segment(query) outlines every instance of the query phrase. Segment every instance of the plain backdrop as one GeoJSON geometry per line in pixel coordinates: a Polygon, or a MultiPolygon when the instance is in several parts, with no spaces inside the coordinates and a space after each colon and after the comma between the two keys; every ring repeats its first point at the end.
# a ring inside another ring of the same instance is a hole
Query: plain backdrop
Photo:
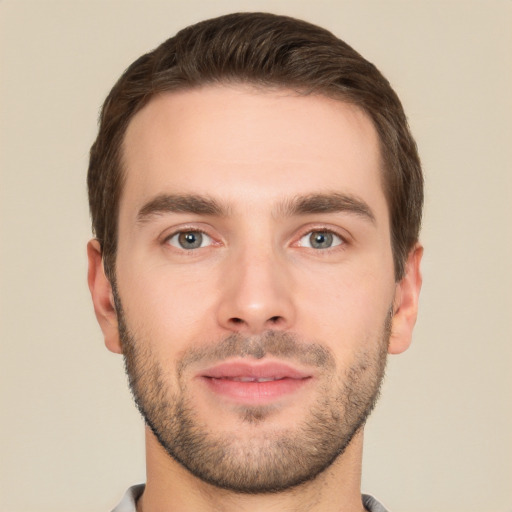
{"type": "Polygon", "coordinates": [[[129,485],[145,480],[142,421],[132,404],[120,357],[107,352],[95,320],[86,284],[86,245],[90,232],[85,180],[89,148],[95,137],[99,107],[115,80],[129,63],[185,26],[200,19],[239,10],[264,10],[300,17],[327,27],[379,66],[401,96],[422,156],[427,186],[423,241],[425,246],[423,294],[414,343],[407,353],[391,358],[381,401],[367,427],[362,490],[374,494],[394,512],[512,512],[512,4],[511,0],[397,1],[382,0],[296,1],[219,0],[215,1],[4,1],[0,2],[1,325],[0,382],[1,404],[0,439],[0,512],[83,512],[111,510],[129,485]]]}

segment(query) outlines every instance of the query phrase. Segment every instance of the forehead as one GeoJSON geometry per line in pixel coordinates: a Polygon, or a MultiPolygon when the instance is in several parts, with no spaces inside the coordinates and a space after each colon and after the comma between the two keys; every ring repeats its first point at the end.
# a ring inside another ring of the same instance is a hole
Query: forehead
{"type": "Polygon", "coordinates": [[[345,102],[316,95],[301,95],[289,90],[258,89],[248,86],[210,86],[184,91],[159,94],[134,116],[127,129],[123,146],[124,189],[121,201],[121,214],[125,208],[135,209],[160,193],[176,193],[209,195],[223,194],[228,201],[261,204],[279,200],[289,196],[334,190],[365,197],[372,202],[385,203],[381,183],[381,161],[377,133],[369,117],[359,108],[345,102]]]}

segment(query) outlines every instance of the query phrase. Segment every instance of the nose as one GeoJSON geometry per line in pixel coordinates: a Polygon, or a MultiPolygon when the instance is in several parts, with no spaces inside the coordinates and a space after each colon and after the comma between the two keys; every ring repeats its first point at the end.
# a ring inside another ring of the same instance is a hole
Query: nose
{"type": "Polygon", "coordinates": [[[284,260],[270,250],[262,251],[246,249],[232,257],[230,261],[226,263],[226,268],[220,284],[221,289],[220,300],[218,307],[218,321],[223,328],[241,334],[256,335],[268,330],[286,330],[291,328],[295,320],[295,307],[293,297],[294,288],[290,272],[284,260]]]}

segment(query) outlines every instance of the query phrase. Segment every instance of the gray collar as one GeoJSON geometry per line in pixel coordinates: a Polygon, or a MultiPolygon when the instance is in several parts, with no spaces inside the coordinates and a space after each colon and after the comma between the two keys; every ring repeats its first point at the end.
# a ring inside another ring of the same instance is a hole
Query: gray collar
{"type": "MultiPolygon", "coordinates": [[[[138,499],[143,493],[145,486],[144,484],[140,484],[131,487],[127,490],[123,498],[116,508],[113,509],[112,512],[136,512],[136,503],[138,499]]],[[[383,505],[378,502],[375,498],[369,495],[363,494],[362,497],[363,505],[368,512],[387,512],[383,505]]]]}

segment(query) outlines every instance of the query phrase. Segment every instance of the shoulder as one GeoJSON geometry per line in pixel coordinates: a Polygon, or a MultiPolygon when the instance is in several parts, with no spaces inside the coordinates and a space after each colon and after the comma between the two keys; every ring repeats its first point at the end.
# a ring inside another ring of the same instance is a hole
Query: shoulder
{"type": "Polygon", "coordinates": [[[145,488],[145,484],[140,484],[131,487],[127,490],[121,501],[111,512],[136,512],[136,503],[138,499],[142,494],[145,488]]]}
{"type": "Polygon", "coordinates": [[[363,494],[362,496],[363,504],[365,508],[368,512],[388,512],[386,508],[378,501],[373,497],[369,495],[363,494]]]}

